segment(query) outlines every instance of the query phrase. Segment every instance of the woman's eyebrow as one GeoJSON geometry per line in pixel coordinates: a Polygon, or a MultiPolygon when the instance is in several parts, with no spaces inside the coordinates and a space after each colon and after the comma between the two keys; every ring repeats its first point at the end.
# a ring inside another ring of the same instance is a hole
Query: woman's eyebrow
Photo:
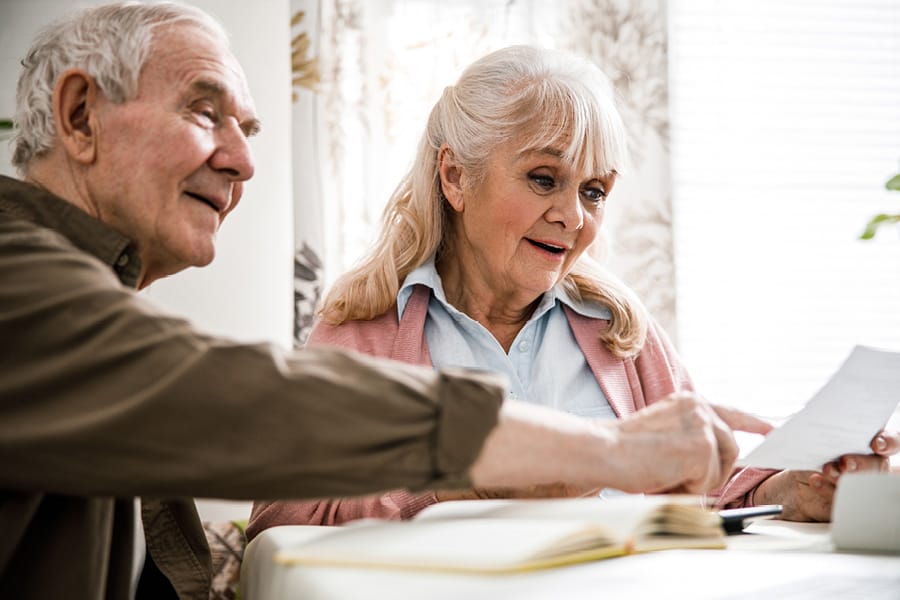
{"type": "Polygon", "coordinates": [[[528,155],[535,154],[546,155],[551,156],[557,158],[561,158],[564,156],[564,152],[560,149],[552,146],[546,146],[548,147],[534,148],[526,149],[523,153],[523,155],[528,155]]]}

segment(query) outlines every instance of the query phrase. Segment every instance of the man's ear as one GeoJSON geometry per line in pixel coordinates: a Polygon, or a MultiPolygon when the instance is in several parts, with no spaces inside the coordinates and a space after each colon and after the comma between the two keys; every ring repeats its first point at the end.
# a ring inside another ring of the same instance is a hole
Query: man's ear
{"type": "Polygon", "coordinates": [[[62,146],[69,157],[82,164],[90,164],[96,159],[97,149],[96,131],[93,125],[96,116],[97,86],[94,78],[80,68],[64,71],[55,85],[52,99],[56,132],[62,146]]]}
{"type": "Polygon", "coordinates": [[[438,166],[442,192],[445,199],[455,211],[460,212],[464,211],[464,196],[462,188],[462,168],[457,164],[452,150],[444,143],[438,151],[438,166]]]}

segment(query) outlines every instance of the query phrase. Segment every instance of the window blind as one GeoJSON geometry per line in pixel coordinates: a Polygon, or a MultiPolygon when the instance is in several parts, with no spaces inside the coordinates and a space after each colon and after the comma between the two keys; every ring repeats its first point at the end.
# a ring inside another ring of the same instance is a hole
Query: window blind
{"type": "Polygon", "coordinates": [[[879,212],[900,213],[900,192],[888,192],[883,185],[900,168],[900,4],[894,0],[674,0],[669,3],[671,125],[679,348],[701,392],[712,400],[778,419],[797,411],[826,380],[856,343],[900,351],[900,226],[881,230],[872,242],[857,239],[869,217],[879,212]]]}

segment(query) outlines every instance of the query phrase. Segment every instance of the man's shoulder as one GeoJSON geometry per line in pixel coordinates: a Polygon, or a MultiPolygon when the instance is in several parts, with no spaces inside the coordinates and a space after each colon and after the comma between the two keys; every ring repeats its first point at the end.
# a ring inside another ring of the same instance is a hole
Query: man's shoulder
{"type": "Polygon", "coordinates": [[[18,212],[13,210],[4,210],[0,205],[0,246],[8,251],[17,250],[35,250],[78,251],[65,235],[51,228],[34,222],[18,212]]]}
{"type": "Polygon", "coordinates": [[[99,259],[75,245],[65,234],[7,211],[0,211],[0,279],[12,278],[21,283],[20,288],[24,290],[28,281],[43,289],[85,286],[89,281],[99,285],[116,287],[120,285],[113,271],[99,259]]]}
{"type": "Polygon", "coordinates": [[[0,233],[4,244],[19,242],[48,248],[53,247],[60,249],[75,250],[75,246],[70,240],[64,229],[67,214],[59,214],[70,208],[60,199],[28,183],[0,175],[0,233]]]}

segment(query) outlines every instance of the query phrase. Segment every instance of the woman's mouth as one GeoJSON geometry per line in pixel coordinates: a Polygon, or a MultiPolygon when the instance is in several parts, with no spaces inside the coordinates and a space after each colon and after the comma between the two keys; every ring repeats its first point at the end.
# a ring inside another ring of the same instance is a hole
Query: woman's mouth
{"type": "Polygon", "coordinates": [[[541,249],[554,254],[560,254],[566,251],[566,247],[552,244],[544,242],[540,242],[532,239],[526,238],[526,242],[527,241],[534,246],[541,249]]]}

